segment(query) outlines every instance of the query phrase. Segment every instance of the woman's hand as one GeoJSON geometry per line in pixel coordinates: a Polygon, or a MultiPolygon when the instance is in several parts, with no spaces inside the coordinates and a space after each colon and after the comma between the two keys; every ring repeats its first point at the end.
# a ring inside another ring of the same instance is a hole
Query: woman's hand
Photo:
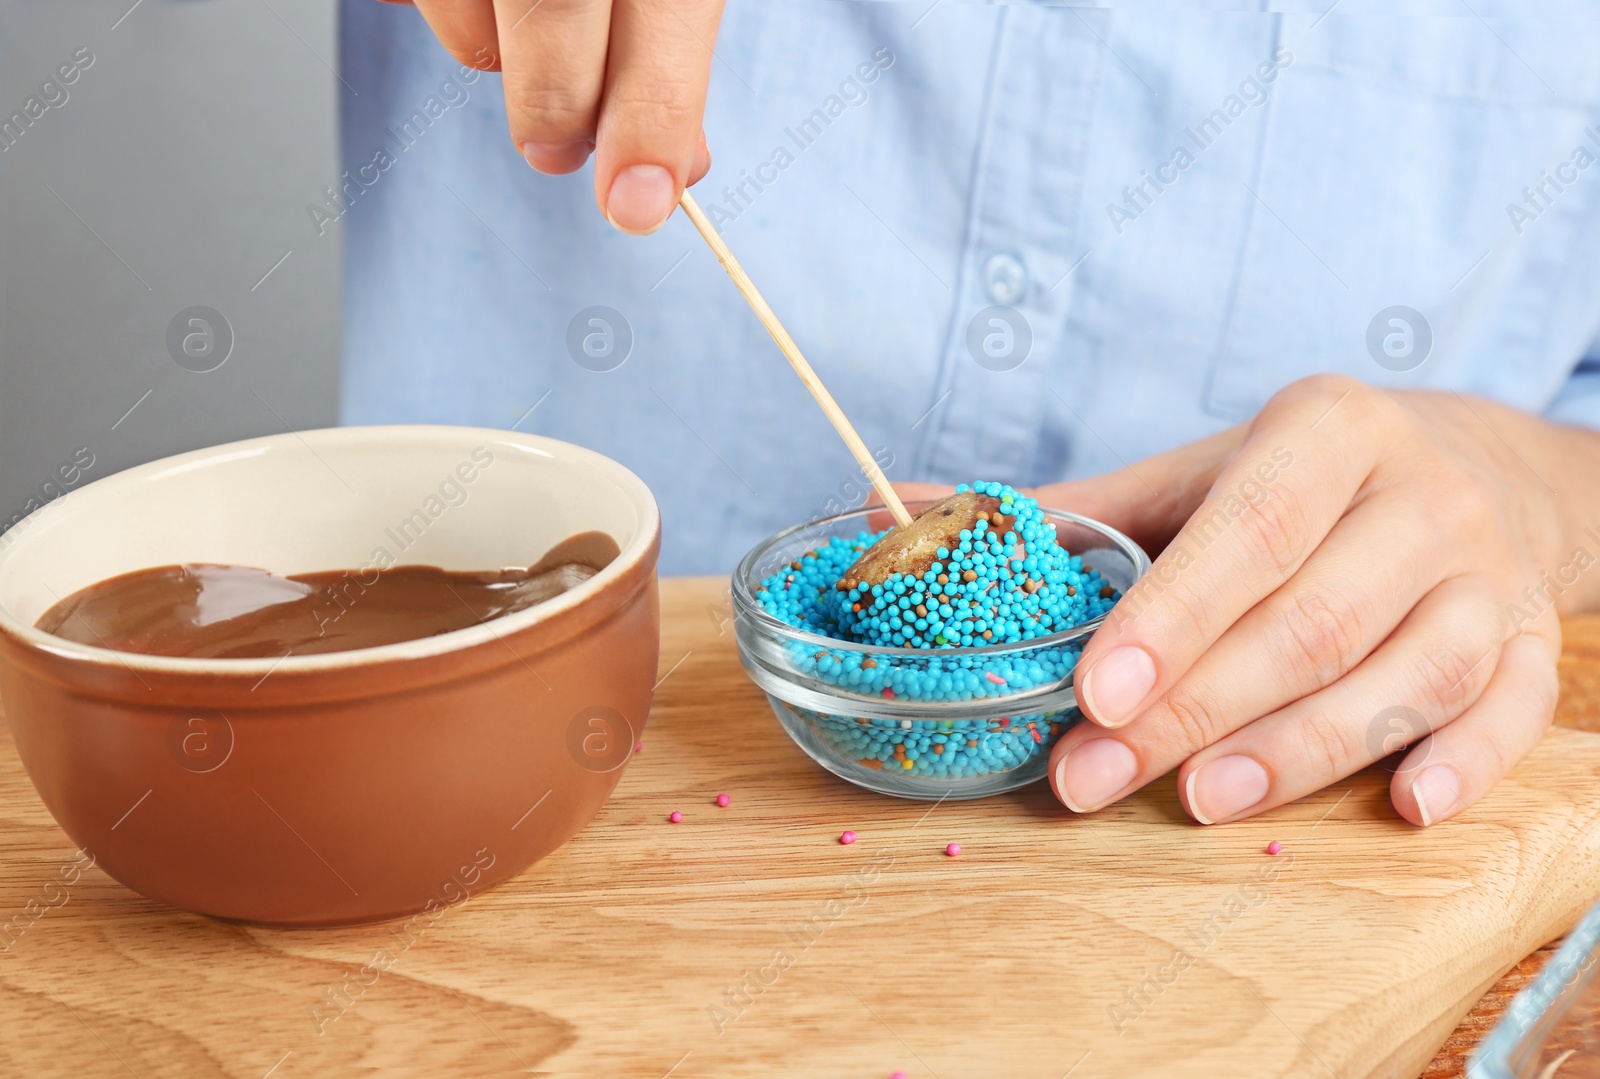
{"type": "Polygon", "coordinates": [[[1600,493],[1600,436],[1452,393],[1383,392],[1347,378],[1317,375],[1282,390],[1251,423],[1094,480],[1045,487],[1040,502],[1106,520],[1161,554],[1150,572],[1128,592],[1084,651],[1074,677],[1080,703],[1091,721],[1069,731],[1052,752],[1050,779],[1060,800],[1079,812],[1098,810],[1178,767],[1178,791],[1188,813],[1205,825],[1242,819],[1316,791],[1409,744],[1390,790],[1395,809],[1410,822],[1429,826],[1473,804],[1538,742],[1554,714],[1562,612],[1594,606],[1600,572],[1587,572],[1600,554],[1600,493]]]}
{"type": "Polygon", "coordinates": [[[654,231],[667,219],[685,187],[700,180],[710,165],[701,123],[723,0],[413,0],[442,44],[461,63],[484,71],[502,71],[511,140],[533,168],[553,175],[575,171],[595,152],[595,199],[608,220],[621,231],[639,234],[654,231]]]}

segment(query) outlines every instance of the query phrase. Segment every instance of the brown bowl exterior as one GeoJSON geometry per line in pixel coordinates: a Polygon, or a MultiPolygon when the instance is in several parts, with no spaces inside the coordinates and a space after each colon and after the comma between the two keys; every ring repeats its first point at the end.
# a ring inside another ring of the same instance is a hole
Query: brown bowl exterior
{"type": "Polygon", "coordinates": [[[0,628],[0,693],[21,759],[48,809],[70,837],[116,880],[147,896],[214,917],[266,924],[312,926],[370,922],[448,906],[527,869],[592,820],[620,777],[647,717],[659,651],[656,535],[646,556],[581,604],[494,640],[437,655],[367,662],[354,650],[346,667],[242,676],[166,672],[51,652],[0,628]]]}

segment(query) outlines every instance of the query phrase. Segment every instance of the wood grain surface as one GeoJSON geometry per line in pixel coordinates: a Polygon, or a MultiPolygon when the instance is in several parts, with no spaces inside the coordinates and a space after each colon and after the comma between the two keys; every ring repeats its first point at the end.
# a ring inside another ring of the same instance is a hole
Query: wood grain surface
{"type": "MultiPolygon", "coordinates": [[[[722,581],[665,581],[663,677],[643,744],[598,820],[560,851],[514,880],[428,918],[351,929],[279,931],[221,923],[144,900],[92,868],[74,872],[74,849],[43,809],[0,729],[0,1076],[323,1076],[350,1074],[713,1077],[786,1075],[1115,1079],[1131,1076],[1450,1077],[1516,985],[1537,967],[1523,958],[1566,929],[1600,891],[1600,735],[1558,729],[1474,811],[1423,832],[1390,811],[1382,766],[1255,820],[1208,830],[1187,821],[1168,780],[1087,819],[1061,809],[1043,786],[979,802],[930,805],[871,796],[820,771],[790,743],[738,665],[722,581]],[[853,847],[836,843],[846,826],[861,835],[853,847]],[[1275,860],[1262,851],[1275,838],[1286,850],[1275,860]]],[[[1561,721],[1600,729],[1600,622],[1570,622],[1561,721]]]]}
{"type": "MultiPolygon", "coordinates": [[[[1513,997],[1538,974],[1560,943],[1557,939],[1518,962],[1476,1003],[1444,1043],[1420,1079],[1464,1079],[1470,1053],[1498,1021],[1513,997]]],[[[1561,692],[1555,720],[1556,725],[1600,733],[1600,617],[1568,619],[1564,624],[1564,653],[1560,664],[1561,692]]],[[[1600,1011],[1577,1019],[1592,1029],[1600,1029],[1600,1011]]],[[[1570,1058],[1566,1065],[1570,1071],[1577,1071],[1581,1062],[1570,1058]]]]}

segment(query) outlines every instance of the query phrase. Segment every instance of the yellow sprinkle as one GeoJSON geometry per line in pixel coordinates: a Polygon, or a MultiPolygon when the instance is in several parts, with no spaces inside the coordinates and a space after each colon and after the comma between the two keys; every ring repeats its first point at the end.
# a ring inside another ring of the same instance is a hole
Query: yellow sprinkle
{"type": "Polygon", "coordinates": [[[914,762],[910,760],[902,760],[902,764],[904,769],[909,770],[914,767],[914,762]]]}

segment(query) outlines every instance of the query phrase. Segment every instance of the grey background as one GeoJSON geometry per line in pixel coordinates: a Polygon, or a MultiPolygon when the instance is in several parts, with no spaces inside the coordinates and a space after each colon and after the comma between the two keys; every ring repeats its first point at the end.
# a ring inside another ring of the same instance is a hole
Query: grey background
{"type": "Polygon", "coordinates": [[[142,461],[217,442],[336,423],[340,255],[336,230],[318,238],[306,210],[336,178],[336,95],[350,92],[336,77],[335,4],[323,0],[0,0],[0,119],[8,118],[82,45],[96,58],[66,90],[69,98],[37,119],[0,157],[0,531],[83,448],[95,459],[77,486],[142,461]],[[167,349],[167,326],[177,312],[197,304],[219,310],[234,330],[233,353],[219,369],[199,374],[180,368],[167,349]]]}

